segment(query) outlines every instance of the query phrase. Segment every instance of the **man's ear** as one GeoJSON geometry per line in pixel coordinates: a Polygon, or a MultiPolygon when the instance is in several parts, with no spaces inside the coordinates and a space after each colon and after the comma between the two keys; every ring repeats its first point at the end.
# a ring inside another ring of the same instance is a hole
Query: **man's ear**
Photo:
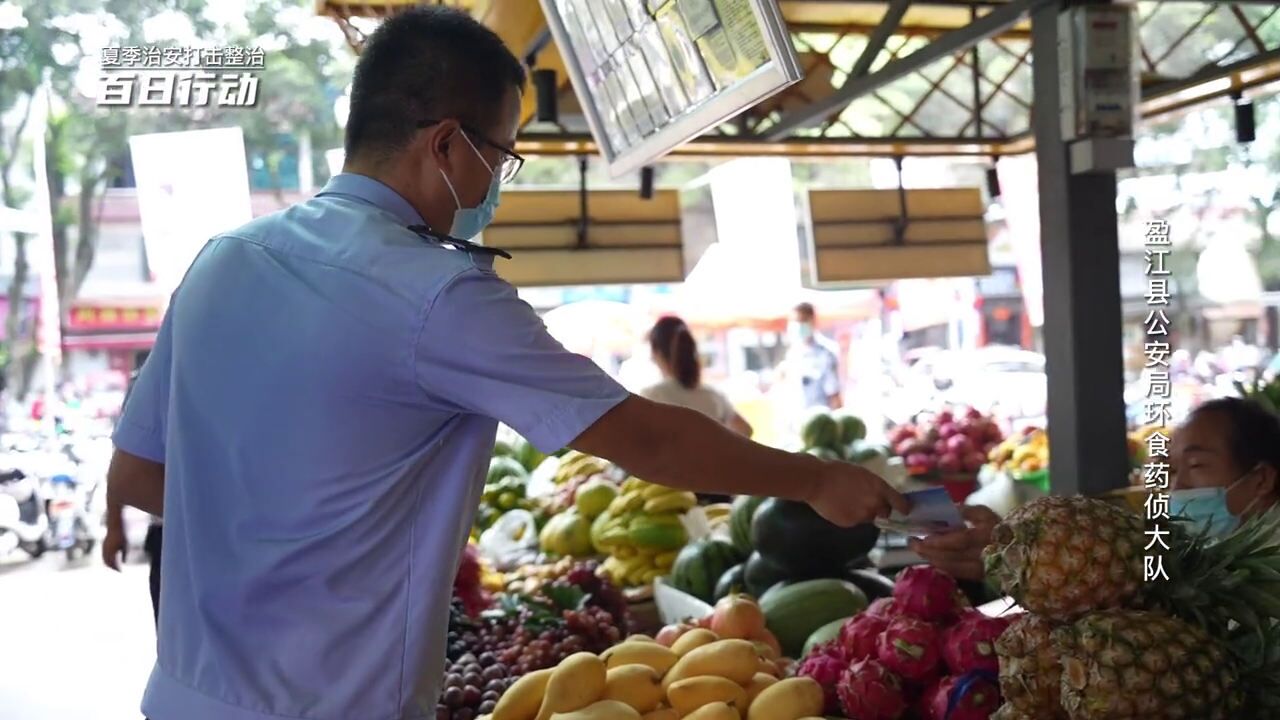
{"type": "Polygon", "coordinates": [[[1268,463],[1263,462],[1259,467],[1258,471],[1259,479],[1258,492],[1260,497],[1268,497],[1277,498],[1280,487],[1280,470],[1268,463]]]}

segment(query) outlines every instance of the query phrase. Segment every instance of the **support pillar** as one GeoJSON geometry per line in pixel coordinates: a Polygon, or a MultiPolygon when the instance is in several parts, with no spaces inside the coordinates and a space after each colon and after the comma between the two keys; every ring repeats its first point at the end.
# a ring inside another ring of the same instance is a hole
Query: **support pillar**
{"type": "Polygon", "coordinates": [[[1048,379],[1048,422],[1052,446],[1052,491],[1056,495],[1096,494],[1127,485],[1128,461],[1125,406],[1118,225],[1115,172],[1071,175],[1067,146],[1061,133],[1057,18],[1061,7],[1056,3],[1036,9],[1032,16],[1034,95],[1032,122],[1035,136],[1039,183],[1041,243],[1043,261],[1045,324],[1043,330],[1048,379]]]}

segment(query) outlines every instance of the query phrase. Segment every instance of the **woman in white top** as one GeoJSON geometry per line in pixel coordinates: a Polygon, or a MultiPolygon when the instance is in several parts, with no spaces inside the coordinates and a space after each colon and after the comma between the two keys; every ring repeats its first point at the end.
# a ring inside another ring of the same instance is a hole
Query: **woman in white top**
{"type": "Polygon", "coordinates": [[[696,410],[747,437],[753,434],[753,428],[734,408],[724,394],[701,383],[701,366],[696,343],[687,325],[678,317],[669,316],[660,318],[648,334],[653,358],[665,379],[639,393],[649,400],[676,405],[696,410]]]}

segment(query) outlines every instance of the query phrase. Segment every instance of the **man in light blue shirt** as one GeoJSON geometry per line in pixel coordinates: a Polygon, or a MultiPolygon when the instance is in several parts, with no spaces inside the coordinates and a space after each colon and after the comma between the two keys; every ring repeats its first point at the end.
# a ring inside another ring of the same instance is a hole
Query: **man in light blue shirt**
{"type": "Polygon", "coordinates": [[[757,446],[694,412],[633,397],[585,358],[571,354],[550,338],[538,317],[492,269],[494,252],[466,243],[491,219],[501,183],[514,175],[522,160],[513,152],[525,71],[497,37],[463,13],[431,5],[390,18],[370,37],[357,67],[346,139],[347,167],[314,198],[210,240],[175,292],[155,344],[117,429],[109,485],[110,500],[164,516],[165,530],[158,658],[141,706],[150,720],[400,720],[432,717],[441,677],[451,581],[477,505],[498,421],[506,422],[546,452],[568,445],[613,460],[650,481],[702,491],[770,494],[808,502],[832,521],[851,526],[906,505],[881,479],[855,467],[757,446]]]}

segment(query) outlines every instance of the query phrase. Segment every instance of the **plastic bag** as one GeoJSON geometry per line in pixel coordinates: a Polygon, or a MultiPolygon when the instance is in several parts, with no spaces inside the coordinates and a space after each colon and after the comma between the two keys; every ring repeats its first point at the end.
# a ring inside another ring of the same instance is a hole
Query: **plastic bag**
{"type": "Polygon", "coordinates": [[[526,498],[539,498],[552,496],[558,488],[555,482],[555,478],[561,463],[561,459],[554,456],[549,456],[540,463],[530,475],[526,488],[526,498]]]}
{"type": "Polygon", "coordinates": [[[478,547],[482,555],[499,571],[509,571],[521,565],[535,562],[539,553],[538,532],[534,516],[527,510],[516,509],[503,514],[495,523],[480,536],[478,547]]]}

